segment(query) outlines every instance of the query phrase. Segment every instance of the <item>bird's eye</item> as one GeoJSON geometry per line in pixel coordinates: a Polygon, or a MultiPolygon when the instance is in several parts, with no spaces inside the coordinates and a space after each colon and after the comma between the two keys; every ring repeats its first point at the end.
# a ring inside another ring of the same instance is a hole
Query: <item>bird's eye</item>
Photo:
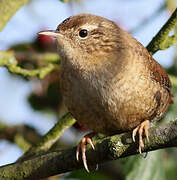
{"type": "Polygon", "coordinates": [[[79,31],[79,36],[83,38],[87,36],[88,35],[88,31],[85,29],[83,29],[79,31]]]}

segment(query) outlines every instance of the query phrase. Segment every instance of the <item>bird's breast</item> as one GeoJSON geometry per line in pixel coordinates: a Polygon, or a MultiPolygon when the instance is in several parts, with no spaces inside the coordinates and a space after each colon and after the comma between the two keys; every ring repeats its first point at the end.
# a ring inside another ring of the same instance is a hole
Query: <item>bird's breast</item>
{"type": "MultiPolygon", "coordinates": [[[[99,132],[107,134],[111,134],[115,132],[126,131],[130,130],[137,126],[141,122],[151,116],[155,116],[151,118],[155,118],[160,111],[155,110],[160,107],[157,97],[165,93],[167,95],[162,97],[165,99],[161,99],[162,105],[168,97],[166,90],[162,88],[155,82],[153,82],[147,74],[146,69],[140,68],[137,71],[137,66],[132,66],[130,67],[124,67],[124,70],[128,73],[113,73],[108,69],[102,73],[103,72],[95,72],[83,74],[83,72],[80,73],[71,69],[66,70],[64,67],[61,73],[61,90],[63,95],[64,101],[69,110],[77,120],[81,124],[86,128],[90,129],[96,132],[99,132]]],[[[168,107],[164,104],[163,108],[168,107]]]]}

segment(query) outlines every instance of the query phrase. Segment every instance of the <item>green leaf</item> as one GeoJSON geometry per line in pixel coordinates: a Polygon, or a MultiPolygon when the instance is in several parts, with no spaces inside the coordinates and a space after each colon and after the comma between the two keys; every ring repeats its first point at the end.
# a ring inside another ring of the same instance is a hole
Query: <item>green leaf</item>
{"type": "Polygon", "coordinates": [[[59,0],[62,2],[68,2],[70,0],[59,0]]]}
{"type": "Polygon", "coordinates": [[[177,165],[175,156],[176,157],[177,157],[177,153],[176,148],[170,148],[165,150],[166,152],[167,153],[163,155],[165,155],[164,158],[164,165],[165,169],[166,177],[167,180],[176,180],[177,174],[176,167],[177,165]]]}
{"type": "Polygon", "coordinates": [[[28,0],[17,0],[19,1],[11,0],[0,0],[0,32],[6,24],[10,19],[16,12],[20,8],[26,3],[30,1],[28,0]]]}
{"type": "Polygon", "coordinates": [[[91,172],[89,173],[85,170],[76,170],[78,171],[73,171],[66,177],[64,177],[68,180],[77,180],[75,179],[80,180],[78,179],[83,180],[108,180],[112,179],[98,172],[91,172]]]}
{"type": "Polygon", "coordinates": [[[125,180],[165,180],[165,174],[164,167],[162,161],[162,150],[158,150],[160,151],[156,151],[148,153],[147,157],[145,158],[144,159],[142,155],[133,156],[123,159],[122,162],[123,164],[122,169],[125,176],[125,180]]]}

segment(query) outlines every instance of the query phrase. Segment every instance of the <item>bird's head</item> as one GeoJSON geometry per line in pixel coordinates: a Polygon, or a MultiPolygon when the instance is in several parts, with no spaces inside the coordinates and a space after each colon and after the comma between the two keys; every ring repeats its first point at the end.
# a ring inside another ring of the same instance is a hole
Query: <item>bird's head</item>
{"type": "Polygon", "coordinates": [[[89,61],[100,61],[107,57],[110,57],[110,54],[117,50],[119,45],[119,41],[121,41],[121,36],[122,30],[113,22],[102,17],[94,15],[86,14],[82,14],[78,15],[72,16],[66,19],[60,24],[58,26],[56,30],[42,31],[38,34],[42,34],[52,36],[56,38],[58,43],[59,54],[67,59],[76,59],[82,61],[90,59],[89,61]]]}

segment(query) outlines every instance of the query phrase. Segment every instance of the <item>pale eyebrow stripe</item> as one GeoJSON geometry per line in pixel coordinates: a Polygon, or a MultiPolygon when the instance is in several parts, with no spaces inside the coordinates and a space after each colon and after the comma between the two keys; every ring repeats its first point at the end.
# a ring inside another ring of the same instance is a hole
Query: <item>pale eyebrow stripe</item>
{"type": "Polygon", "coordinates": [[[91,30],[99,28],[98,27],[98,25],[95,25],[85,24],[79,28],[84,29],[91,30]]]}

